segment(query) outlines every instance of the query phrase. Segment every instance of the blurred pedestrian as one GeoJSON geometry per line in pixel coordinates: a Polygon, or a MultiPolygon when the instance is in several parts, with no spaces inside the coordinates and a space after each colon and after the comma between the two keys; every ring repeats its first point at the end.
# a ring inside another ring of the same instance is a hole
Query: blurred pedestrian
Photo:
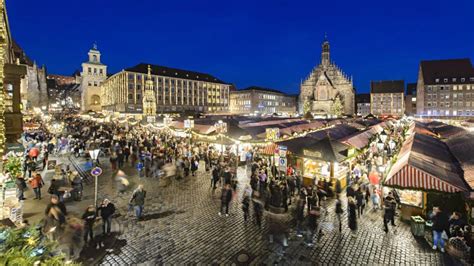
{"type": "Polygon", "coordinates": [[[146,196],[146,192],[143,188],[143,184],[140,184],[135,191],[134,191],[130,200],[130,204],[132,205],[135,211],[136,217],[139,220],[143,219],[142,218],[145,200],[146,196]]]}

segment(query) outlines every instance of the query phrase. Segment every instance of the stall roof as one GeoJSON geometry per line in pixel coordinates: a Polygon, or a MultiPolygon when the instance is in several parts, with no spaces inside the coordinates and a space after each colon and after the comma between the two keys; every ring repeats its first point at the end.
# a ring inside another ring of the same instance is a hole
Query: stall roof
{"type": "Polygon", "coordinates": [[[445,125],[439,127],[433,128],[433,131],[441,137],[441,138],[445,138],[445,139],[461,135],[462,134],[466,134],[467,132],[467,130],[463,129],[463,128],[450,125],[445,125]]]}
{"type": "Polygon", "coordinates": [[[339,124],[332,127],[322,130],[311,133],[306,136],[313,138],[314,138],[319,140],[324,138],[329,135],[332,139],[338,140],[350,135],[351,135],[359,131],[358,129],[353,127],[346,124],[339,124]]]}
{"type": "Polygon", "coordinates": [[[341,142],[351,146],[358,149],[361,149],[365,147],[369,144],[370,138],[376,134],[375,130],[371,129],[367,129],[367,130],[362,131],[340,139],[341,142]]]}
{"type": "Polygon", "coordinates": [[[461,170],[456,160],[449,150],[445,143],[433,137],[415,133],[406,140],[398,156],[398,160],[392,167],[384,182],[385,185],[415,189],[449,192],[468,191],[469,189],[467,185],[462,178],[461,174],[461,170]]]}
{"type": "Polygon", "coordinates": [[[302,137],[280,142],[278,142],[278,145],[286,146],[289,151],[294,154],[298,156],[312,159],[325,161],[329,162],[332,161],[341,162],[347,158],[344,154],[349,147],[341,143],[326,136],[325,138],[321,139],[317,139],[310,137],[302,137]]]}
{"type": "Polygon", "coordinates": [[[474,133],[465,134],[452,138],[448,139],[446,142],[450,150],[460,163],[464,173],[464,178],[471,188],[474,189],[474,133]]]}

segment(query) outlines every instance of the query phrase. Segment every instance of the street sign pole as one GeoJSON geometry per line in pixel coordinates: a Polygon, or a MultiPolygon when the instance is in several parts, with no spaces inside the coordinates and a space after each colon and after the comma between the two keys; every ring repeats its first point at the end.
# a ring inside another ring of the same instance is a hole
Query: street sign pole
{"type": "Polygon", "coordinates": [[[94,206],[97,207],[98,195],[98,176],[102,174],[102,169],[100,167],[96,167],[91,170],[91,175],[95,176],[94,177],[95,186],[94,197],[94,206]]]}

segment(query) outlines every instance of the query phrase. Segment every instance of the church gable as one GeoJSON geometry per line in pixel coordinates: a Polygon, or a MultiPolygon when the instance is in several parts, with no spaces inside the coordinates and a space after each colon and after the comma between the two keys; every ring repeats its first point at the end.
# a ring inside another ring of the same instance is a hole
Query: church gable
{"type": "Polygon", "coordinates": [[[321,63],[313,70],[305,81],[301,83],[300,94],[300,112],[309,111],[325,114],[332,114],[334,111],[334,101],[340,101],[337,105],[342,104],[343,108],[342,112],[334,115],[348,114],[351,115],[354,113],[354,102],[355,96],[352,81],[346,74],[333,63],[330,60],[329,42],[325,40],[322,45],[321,63]],[[312,107],[308,110],[303,110],[303,106],[312,107]]]}

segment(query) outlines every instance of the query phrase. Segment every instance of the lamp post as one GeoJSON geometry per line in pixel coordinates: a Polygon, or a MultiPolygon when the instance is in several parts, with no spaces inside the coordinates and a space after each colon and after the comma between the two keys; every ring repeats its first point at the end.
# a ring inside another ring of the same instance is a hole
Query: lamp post
{"type": "MultiPolygon", "coordinates": [[[[98,189],[98,176],[102,173],[102,169],[101,168],[96,166],[92,169],[91,173],[94,177],[95,188],[94,193],[94,206],[97,207],[98,189]]],[[[96,165],[96,161],[97,161],[100,150],[101,149],[95,149],[89,151],[90,156],[93,161],[93,164],[96,165]]]]}

